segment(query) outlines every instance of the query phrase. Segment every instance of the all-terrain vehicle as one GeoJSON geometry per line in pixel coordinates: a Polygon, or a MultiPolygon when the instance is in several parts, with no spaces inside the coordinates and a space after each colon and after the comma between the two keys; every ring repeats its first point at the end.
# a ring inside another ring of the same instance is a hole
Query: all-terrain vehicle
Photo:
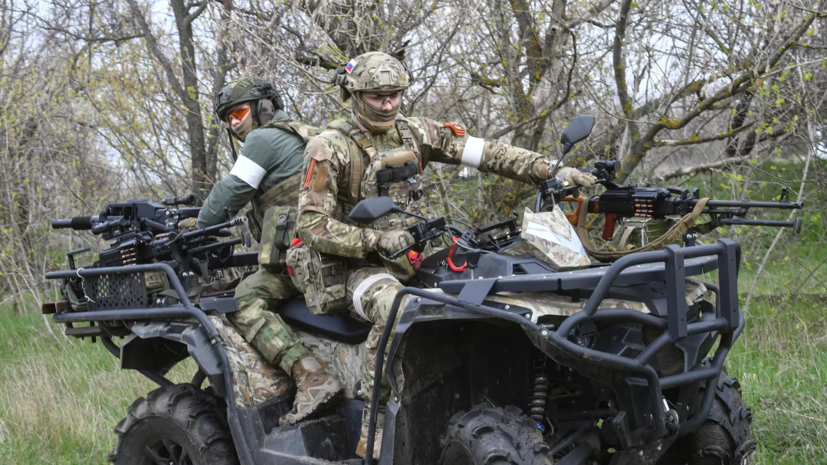
{"type": "MultiPolygon", "coordinates": [[[[738,305],[739,244],[730,240],[683,248],[674,245],[624,256],[609,264],[590,259],[575,229],[576,215],[565,216],[558,203],[574,194],[573,189],[554,179],[541,184],[534,211],[526,210],[521,226],[514,219],[482,228],[462,229],[442,218],[424,219],[411,228],[417,250],[444,236],[450,245],[421,261],[417,283],[398,293],[388,324],[379,344],[379,354],[390,344],[387,363],[377,362],[376,377],[385,376],[392,390],[384,419],[380,464],[677,464],[746,463],[755,445],[750,436],[750,412],[742,400],[738,381],[726,374],[723,362],[745,325],[738,305]],[[716,285],[696,278],[709,272],[716,276],[716,285]]],[[[62,279],[64,301],[43,305],[69,336],[97,339],[120,360],[123,369],[138,370],[161,387],[134,402],[115,429],[118,440],[109,458],[114,464],[371,464],[379,393],[374,391],[367,459],[355,455],[364,402],[358,382],[368,325],[344,315],[314,316],[299,299],[278,311],[345,386],[345,397],[311,419],[292,426],[278,426],[278,418],[291,409],[294,387],[288,374],[267,364],[232,327],[224,315],[237,310],[229,270],[256,264],[256,254],[233,253],[235,245],[249,241],[244,237],[220,241],[240,219],[202,230],[178,233],[177,221],[197,214],[197,209],[180,207],[187,199],[165,199],[164,205],[142,200],[110,205],[101,215],[53,221],[53,226],[86,229],[113,241],[90,268],[75,266],[76,251],[69,252],[69,270],[47,273],[49,279],[62,279]],[[191,356],[199,366],[190,383],[174,384],[164,376],[175,364],[191,356]]],[[[672,214],[699,200],[641,188],[626,197],[641,212],[670,201],[672,214]]],[[[388,198],[364,200],[351,211],[351,218],[365,224],[383,215],[407,213],[388,198]]],[[[580,117],[563,133],[564,152],[589,135],[594,119],[580,117]]],[[[744,215],[709,204],[719,221],[744,215]]],[[[599,199],[581,203],[592,212],[600,208],[599,199]]],[[[621,202],[615,204],[615,215],[630,216],[621,202]]],[[[783,200],[766,206],[801,207],[783,200]]],[[[613,178],[604,175],[602,182],[612,191],[613,178]]]]}

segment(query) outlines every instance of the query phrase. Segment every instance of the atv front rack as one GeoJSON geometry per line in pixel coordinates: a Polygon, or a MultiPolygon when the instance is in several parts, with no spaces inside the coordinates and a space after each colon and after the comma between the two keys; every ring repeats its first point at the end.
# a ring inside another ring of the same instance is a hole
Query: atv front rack
{"type": "MultiPolygon", "coordinates": [[[[740,244],[723,238],[715,244],[685,248],[671,245],[660,251],[643,252],[625,256],[609,266],[578,271],[442,282],[441,289],[455,297],[412,287],[403,288],[396,296],[377,350],[379,354],[385,352],[403,297],[411,295],[481,315],[513,322],[521,326],[534,343],[545,352],[559,353],[572,362],[601,364],[606,368],[630,373],[626,382],[645,386],[649,413],[646,431],[629,432],[629,436],[620,442],[626,447],[636,447],[643,443],[644,438],[652,440],[683,435],[697,429],[708,416],[726,356],[744,327],[745,320],[738,306],[737,280],[741,253],[740,244]],[[578,289],[581,295],[590,295],[583,309],[564,320],[557,330],[533,322],[523,315],[482,304],[489,294],[501,292],[552,292],[578,289]],[[634,358],[611,354],[580,345],[575,340],[575,330],[585,322],[625,322],[634,323],[659,331],[659,335],[634,358]],[[720,336],[719,344],[711,363],[684,367],[683,373],[661,375],[650,363],[664,347],[703,333],[720,336]],[[611,294],[623,294],[619,286],[641,285],[658,280],[665,284],[666,312],[659,316],[625,308],[599,309],[601,302],[611,294]],[[663,390],[702,382],[706,381],[701,398],[701,406],[693,416],[667,428],[663,390]],[[718,269],[718,285],[702,283],[717,295],[716,309],[695,322],[689,322],[685,286],[687,276],[705,273],[718,269]]],[[[371,463],[375,432],[380,383],[375,383],[371,404],[366,463],[371,463]]],[[[383,359],[378,358],[374,375],[378,379],[383,373],[383,359]]]]}

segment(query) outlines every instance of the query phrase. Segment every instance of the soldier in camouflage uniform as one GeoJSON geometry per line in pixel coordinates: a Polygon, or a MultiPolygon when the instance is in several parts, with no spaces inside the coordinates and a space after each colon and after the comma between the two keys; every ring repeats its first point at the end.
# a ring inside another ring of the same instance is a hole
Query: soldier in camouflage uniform
{"type": "MultiPolygon", "coordinates": [[[[402,94],[409,85],[408,73],[399,61],[385,53],[371,52],[356,57],[336,75],[344,100],[352,99],[352,116],[330,122],[322,133],[310,141],[305,152],[303,177],[300,190],[298,232],[305,246],[315,251],[340,257],[344,261],[347,310],[357,317],[374,324],[367,341],[363,378],[361,389],[369,406],[372,389],[377,345],[395,295],[415,273],[411,261],[405,254],[394,260],[386,258],[414,242],[406,228],[420,220],[404,215],[389,215],[371,224],[369,228],[353,224],[346,215],[362,199],[386,195],[410,211],[423,213],[428,202],[420,183],[422,171],[429,162],[461,164],[533,184],[549,178],[551,165],[543,155],[496,141],[470,137],[460,125],[423,118],[409,118],[399,115],[402,94]]],[[[594,176],[570,169],[565,175],[569,182],[591,187],[594,183],[594,176]]],[[[368,408],[363,412],[363,426],[357,454],[365,456],[368,408]]],[[[389,393],[388,383],[382,382],[380,406],[389,393]]],[[[381,443],[381,429],[377,429],[375,458],[381,443]]],[[[379,412],[378,427],[383,426],[383,412],[379,412]]],[[[331,299],[339,299],[343,296],[331,295],[331,299]]]]}
{"type": "MultiPolygon", "coordinates": [[[[239,311],[227,315],[246,340],[258,350],[273,366],[278,365],[296,381],[297,391],[293,409],[281,419],[282,423],[291,424],[306,417],[342,390],[339,382],[325,371],[278,314],[274,313],[283,303],[299,295],[283,268],[278,266],[278,262],[265,259],[279,253],[272,250],[277,228],[275,218],[283,208],[296,206],[305,139],[315,128],[290,120],[276,91],[269,83],[253,78],[244,78],[225,87],[217,97],[216,113],[221,120],[227,122],[232,135],[245,144],[230,173],[214,187],[199,214],[196,225],[199,229],[225,221],[227,211],[233,216],[251,200],[250,228],[262,248],[259,257],[261,266],[257,272],[243,280],[236,289],[239,311]]],[[[279,231],[290,241],[295,231],[279,231]]]]}

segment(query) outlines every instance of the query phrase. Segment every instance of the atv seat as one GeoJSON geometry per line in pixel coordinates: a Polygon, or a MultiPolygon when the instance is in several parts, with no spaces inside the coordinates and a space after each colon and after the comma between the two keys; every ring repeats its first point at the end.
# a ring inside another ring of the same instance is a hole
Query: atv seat
{"type": "Polygon", "coordinates": [[[359,321],[345,314],[329,315],[314,315],[308,309],[303,298],[290,300],[278,313],[293,328],[321,335],[337,341],[352,344],[359,344],[365,340],[372,326],[370,323],[359,321]]]}

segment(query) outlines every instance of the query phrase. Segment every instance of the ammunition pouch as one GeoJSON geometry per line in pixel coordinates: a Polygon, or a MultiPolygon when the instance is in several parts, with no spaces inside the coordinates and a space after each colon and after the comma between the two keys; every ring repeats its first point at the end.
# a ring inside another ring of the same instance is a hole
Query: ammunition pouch
{"type": "Polygon", "coordinates": [[[339,313],[347,310],[348,306],[346,283],[345,262],[342,257],[321,253],[311,249],[304,245],[292,247],[287,251],[287,263],[292,281],[298,290],[304,294],[306,304],[311,313],[315,315],[329,315],[339,313]]]}
{"type": "Polygon", "coordinates": [[[411,161],[407,161],[402,166],[388,165],[383,169],[376,171],[376,175],[378,188],[378,196],[388,196],[389,193],[390,183],[408,180],[413,180],[414,176],[420,173],[419,165],[415,162],[411,161]]]}
{"type": "Polygon", "coordinates": [[[246,211],[245,216],[248,220],[247,224],[252,237],[254,239],[259,243],[261,242],[261,238],[262,230],[260,221],[258,216],[256,212],[256,208],[254,206],[246,211]]]}
{"type": "Polygon", "coordinates": [[[265,213],[262,225],[260,247],[258,257],[259,265],[273,273],[280,273],[285,269],[286,259],[286,253],[295,234],[298,211],[296,207],[275,206],[268,209],[265,213]]]}

